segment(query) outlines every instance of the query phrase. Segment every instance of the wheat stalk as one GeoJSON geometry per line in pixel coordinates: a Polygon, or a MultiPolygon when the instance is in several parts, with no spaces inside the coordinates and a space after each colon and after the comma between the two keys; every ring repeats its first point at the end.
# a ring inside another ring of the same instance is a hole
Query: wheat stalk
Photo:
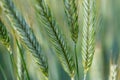
{"type": "Polygon", "coordinates": [[[17,55],[18,59],[17,57],[18,61],[17,60],[18,68],[18,73],[20,77],[20,80],[24,80],[26,78],[24,77],[27,76],[27,80],[30,80],[29,74],[27,69],[26,64],[24,58],[25,52],[22,45],[19,43],[21,42],[16,39],[16,42],[18,47],[19,53],[17,55]],[[26,71],[26,75],[25,74],[26,71]]]}
{"type": "Polygon", "coordinates": [[[51,12],[48,6],[45,2],[44,0],[36,0],[38,4],[36,4],[36,8],[35,6],[36,11],[40,18],[42,22],[43,23],[44,23],[46,30],[50,39],[51,43],[54,47],[61,63],[64,69],[69,75],[69,76],[73,77],[75,72],[75,67],[73,66],[75,66],[73,61],[73,57],[72,56],[68,51],[67,45],[63,37],[61,36],[63,36],[58,28],[59,28],[59,27],[51,13],[51,12]]]}
{"type": "Polygon", "coordinates": [[[11,24],[15,31],[17,31],[18,34],[20,34],[20,37],[24,44],[26,44],[26,45],[29,50],[33,55],[36,59],[38,64],[40,65],[40,68],[43,73],[46,77],[47,79],[48,75],[48,66],[47,59],[45,55],[41,53],[41,49],[40,45],[35,36],[32,30],[26,22],[23,17],[18,11],[15,7],[12,1],[13,0],[3,0],[5,1],[0,1],[2,4],[2,8],[4,12],[5,12],[7,17],[11,23],[11,24]]]}
{"type": "Polygon", "coordinates": [[[78,0],[63,0],[64,2],[66,17],[67,15],[68,24],[70,28],[71,33],[71,37],[75,44],[75,48],[74,46],[75,50],[75,58],[76,68],[76,72],[78,73],[76,73],[79,80],[79,73],[78,64],[78,60],[76,50],[76,45],[78,38],[79,27],[78,22],[78,17],[77,6],[76,1],[78,0]]]}
{"type": "Polygon", "coordinates": [[[84,18],[82,33],[82,52],[81,50],[82,54],[83,61],[84,73],[84,80],[86,79],[86,75],[92,63],[92,61],[95,49],[94,50],[95,42],[95,28],[94,23],[95,19],[94,14],[95,16],[94,11],[94,0],[90,1],[92,0],[84,0],[83,3],[84,16],[83,14],[84,17],[83,20],[84,18]]]}

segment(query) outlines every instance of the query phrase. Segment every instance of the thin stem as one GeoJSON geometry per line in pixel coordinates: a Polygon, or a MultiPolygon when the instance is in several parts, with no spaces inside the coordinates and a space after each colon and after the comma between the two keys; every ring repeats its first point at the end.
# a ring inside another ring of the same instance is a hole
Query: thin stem
{"type": "Polygon", "coordinates": [[[17,74],[15,74],[18,78],[18,80],[20,80],[20,78],[18,74],[18,73],[17,69],[16,71],[17,67],[15,63],[15,62],[12,51],[9,51],[10,57],[10,58],[12,65],[13,73],[15,68],[15,73],[17,74]]]}
{"type": "Polygon", "coordinates": [[[30,80],[29,74],[27,69],[25,61],[22,54],[20,53],[22,60],[25,71],[26,71],[27,79],[30,80]]]}
{"type": "Polygon", "coordinates": [[[82,80],[86,80],[86,78],[87,74],[85,72],[84,77],[84,79],[82,80]]]}
{"type": "Polygon", "coordinates": [[[71,77],[71,80],[74,80],[74,77],[71,77]]]}
{"type": "Polygon", "coordinates": [[[77,80],[79,80],[79,74],[78,61],[76,49],[76,43],[74,49],[75,51],[75,60],[76,68],[77,80]]]}
{"type": "Polygon", "coordinates": [[[20,58],[21,56],[23,66],[25,70],[27,76],[27,80],[30,80],[29,74],[27,69],[26,65],[22,51],[19,44],[17,40],[16,40],[18,47],[20,51],[20,58]]]}

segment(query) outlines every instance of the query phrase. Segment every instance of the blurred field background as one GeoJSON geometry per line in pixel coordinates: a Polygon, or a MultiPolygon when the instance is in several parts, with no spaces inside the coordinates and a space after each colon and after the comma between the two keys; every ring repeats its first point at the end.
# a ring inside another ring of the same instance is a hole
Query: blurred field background
{"type": "MultiPolygon", "coordinates": [[[[97,30],[95,53],[93,60],[92,66],[90,69],[88,77],[87,75],[87,80],[109,80],[110,70],[110,66],[113,62],[118,63],[119,67],[118,68],[118,80],[120,80],[120,55],[119,57],[120,51],[119,52],[120,46],[120,0],[96,0],[97,4],[96,10],[97,14],[96,30],[97,30]]],[[[66,73],[62,68],[55,54],[53,49],[47,44],[49,44],[48,42],[46,33],[41,23],[38,24],[37,17],[34,10],[34,6],[35,0],[13,0],[19,11],[21,11],[24,16],[24,17],[28,23],[32,28],[39,41],[42,45],[42,48],[45,53],[46,54],[47,54],[49,65],[50,70],[49,71],[50,76],[49,77],[50,80],[70,80],[70,79],[66,73]]],[[[66,19],[65,13],[64,11],[63,0],[46,0],[52,11],[54,16],[56,19],[63,33],[67,39],[67,42],[72,45],[73,44],[71,39],[70,38],[70,34],[66,19]]],[[[13,80],[13,73],[11,69],[11,65],[10,58],[9,54],[6,48],[0,44],[0,80],[4,80],[4,76],[7,76],[8,80],[13,80]]],[[[26,52],[26,60],[27,68],[29,69],[29,73],[31,78],[31,80],[45,80],[38,75],[42,75],[39,70],[37,65],[35,63],[32,55],[27,51],[26,52]]],[[[79,56],[79,67],[81,80],[83,79],[83,70],[81,60],[81,47],[80,49],[81,43],[81,32],[79,32],[79,40],[77,46],[77,52],[79,56]]],[[[82,9],[81,4],[82,6],[82,0],[78,0],[79,2],[79,18],[80,28],[82,25],[82,9]]],[[[3,19],[4,23],[9,27],[7,27],[10,33],[11,32],[13,33],[10,35],[14,35],[14,34],[10,28],[7,19],[4,18],[4,14],[0,14],[0,15],[3,19]]],[[[13,45],[15,48],[14,43],[14,38],[13,41],[13,45]]],[[[15,56],[16,60],[18,59],[15,56]]],[[[72,47],[71,45],[71,49],[73,49],[72,47]]]]}

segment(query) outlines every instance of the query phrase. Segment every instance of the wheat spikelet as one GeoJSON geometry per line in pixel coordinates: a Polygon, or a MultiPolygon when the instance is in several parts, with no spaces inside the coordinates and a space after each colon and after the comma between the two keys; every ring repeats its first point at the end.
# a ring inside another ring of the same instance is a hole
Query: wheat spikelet
{"type": "Polygon", "coordinates": [[[94,0],[90,1],[92,0],[84,0],[83,3],[84,17],[83,27],[82,32],[82,53],[83,63],[84,71],[84,75],[86,78],[86,74],[90,67],[91,66],[94,53],[95,49],[94,50],[95,42],[95,34],[94,19],[95,18],[94,15],[95,15],[94,12],[94,0]]]}
{"type": "Polygon", "coordinates": [[[5,26],[0,19],[0,42],[6,46],[6,49],[7,47],[9,51],[10,49],[10,40],[7,30],[5,26]]]}
{"type": "Polygon", "coordinates": [[[42,22],[43,24],[44,22],[45,27],[50,39],[51,43],[55,49],[61,63],[64,69],[69,75],[70,76],[74,76],[74,68],[75,70],[74,66],[75,66],[73,61],[73,57],[72,56],[68,51],[67,45],[63,37],[61,36],[63,36],[59,30],[58,27],[59,29],[59,27],[51,13],[50,9],[49,8],[45,2],[44,0],[36,0],[38,4],[37,4],[35,8],[37,13],[40,18],[42,22]]]}
{"type": "Polygon", "coordinates": [[[5,1],[0,1],[2,4],[2,8],[4,12],[5,12],[7,17],[11,23],[11,24],[15,31],[17,31],[18,34],[20,34],[20,37],[23,42],[24,43],[25,43],[30,52],[31,52],[36,59],[38,64],[40,65],[40,68],[43,73],[47,78],[48,76],[48,65],[47,60],[45,55],[41,53],[41,49],[40,45],[35,36],[32,30],[26,22],[23,17],[18,11],[15,7],[12,1],[13,0],[3,0],[5,1]]]}
{"type": "Polygon", "coordinates": [[[72,40],[76,43],[77,43],[78,37],[79,28],[78,21],[78,17],[77,6],[76,1],[78,0],[64,0],[65,9],[66,17],[67,15],[68,24],[70,28],[72,40]]]}

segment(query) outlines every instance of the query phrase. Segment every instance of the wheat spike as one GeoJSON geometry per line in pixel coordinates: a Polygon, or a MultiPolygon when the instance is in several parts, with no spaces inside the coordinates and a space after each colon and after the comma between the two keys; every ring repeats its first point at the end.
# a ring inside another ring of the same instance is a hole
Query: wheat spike
{"type": "Polygon", "coordinates": [[[86,78],[86,73],[87,73],[92,63],[92,61],[95,49],[94,50],[95,42],[95,33],[94,18],[95,20],[94,14],[95,16],[94,11],[94,0],[90,1],[92,0],[84,0],[83,3],[84,16],[83,14],[84,17],[83,19],[84,19],[83,25],[82,36],[82,53],[83,63],[84,71],[84,75],[86,78]]]}
{"type": "Polygon", "coordinates": [[[79,27],[78,22],[78,17],[77,6],[76,1],[78,0],[63,0],[64,2],[66,17],[67,15],[68,24],[70,28],[71,33],[71,37],[75,44],[75,57],[76,69],[76,73],[79,80],[79,73],[78,64],[78,60],[76,50],[76,45],[78,38],[79,27]]]}
{"type": "Polygon", "coordinates": [[[35,8],[37,13],[39,16],[42,22],[43,24],[44,22],[45,27],[50,39],[51,43],[55,49],[61,63],[64,69],[69,75],[70,76],[74,76],[74,68],[75,70],[74,66],[75,66],[74,64],[72,55],[68,52],[68,48],[66,43],[63,37],[61,36],[63,36],[58,28],[59,28],[59,27],[51,13],[51,12],[48,6],[45,2],[44,0],[36,0],[38,4],[37,4],[35,8]]]}
{"type": "Polygon", "coordinates": [[[72,40],[76,43],[77,43],[78,37],[79,28],[78,21],[78,17],[77,6],[76,1],[78,0],[64,0],[65,9],[66,17],[67,15],[68,24],[70,28],[72,40]]]}
{"type": "Polygon", "coordinates": [[[4,12],[5,12],[7,17],[11,23],[11,24],[15,31],[17,31],[18,34],[20,34],[20,37],[24,44],[26,44],[26,45],[29,50],[33,55],[36,59],[38,64],[40,65],[40,68],[43,73],[47,78],[48,76],[48,66],[47,59],[45,55],[41,53],[41,47],[34,34],[32,30],[26,22],[22,15],[18,11],[15,7],[12,1],[13,0],[3,0],[5,1],[0,1],[2,4],[2,8],[4,12]]]}

